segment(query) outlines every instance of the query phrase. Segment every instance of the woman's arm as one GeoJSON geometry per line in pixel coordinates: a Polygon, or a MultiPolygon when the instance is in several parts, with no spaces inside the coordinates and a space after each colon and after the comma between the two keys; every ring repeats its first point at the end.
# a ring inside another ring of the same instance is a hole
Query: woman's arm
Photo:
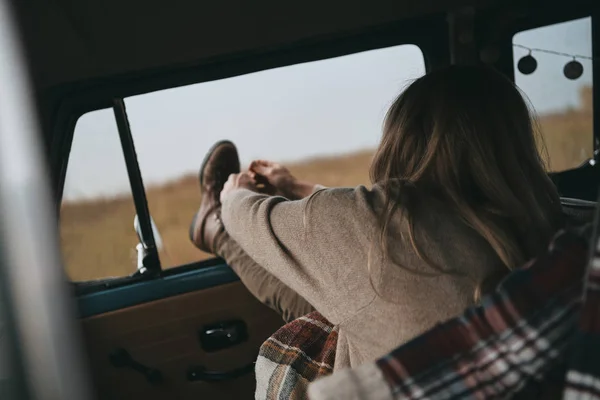
{"type": "Polygon", "coordinates": [[[223,203],[222,214],[224,226],[233,239],[260,265],[308,301],[332,323],[339,323],[370,301],[370,292],[364,293],[368,283],[367,254],[370,243],[370,231],[375,219],[370,210],[369,191],[363,187],[355,189],[329,189],[317,191],[307,198],[297,201],[291,201],[281,197],[266,196],[247,189],[230,189],[222,198],[223,203]]]}
{"type": "Polygon", "coordinates": [[[325,188],[324,186],[299,179],[293,176],[287,168],[275,162],[264,160],[255,160],[250,165],[249,172],[254,181],[265,186],[261,192],[271,195],[279,195],[291,200],[299,200],[309,196],[317,190],[325,188]]]}

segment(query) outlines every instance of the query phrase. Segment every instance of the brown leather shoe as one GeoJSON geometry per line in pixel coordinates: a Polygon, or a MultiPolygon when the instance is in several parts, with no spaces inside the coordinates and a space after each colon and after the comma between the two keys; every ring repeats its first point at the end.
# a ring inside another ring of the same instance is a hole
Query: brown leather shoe
{"type": "Polygon", "coordinates": [[[199,172],[199,177],[201,193],[201,201],[199,209],[193,218],[189,231],[189,235],[190,239],[197,248],[208,253],[215,253],[215,243],[219,233],[223,232],[223,226],[220,220],[220,212],[221,208],[220,197],[220,193],[230,174],[236,173],[240,173],[240,164],[237,150],[234,144],[229,141],[218,141],[209,151],[205,157],[199,172]]]}

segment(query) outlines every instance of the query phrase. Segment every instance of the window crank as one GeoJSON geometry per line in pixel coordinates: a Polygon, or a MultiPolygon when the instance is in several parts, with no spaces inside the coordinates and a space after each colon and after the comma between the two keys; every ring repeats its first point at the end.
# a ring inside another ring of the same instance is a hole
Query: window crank
{"type": "Polygon", "coordinates": [[[144,376],[149,383],[154,384],[162,383],[163,379],[162,373],[158,369],[147,367],[134,360],[131,356],[128,351],[122,348],[118,348],[112,352],[109,356],[110,363],[115,367],[118,368],[128,367],[138,372],[144,376]]]}

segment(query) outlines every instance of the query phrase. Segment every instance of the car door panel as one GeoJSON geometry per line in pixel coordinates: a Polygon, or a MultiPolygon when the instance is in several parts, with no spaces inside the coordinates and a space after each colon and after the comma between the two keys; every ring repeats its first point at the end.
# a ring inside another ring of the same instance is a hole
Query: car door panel
{"type": "Polygon", "coordinates": [[[226,264],[222,263],[210,264],[183,272],[178,273],[174,270],[166,270],[172,274],[153,279],[141,281],[84,294],[78,296],[78,305],[80,317],[84,318],[121,309],[156,300],[234,282],[239,280],[238,276],[226,264]]]}
{"type": "Polygon", "coordinates": [[[82,318],[81,323],[95,386],[100,399],[197,399],[202,398],[235,399],[253,398],[255,384],[253,363],[261,343],[284,323],[276,313],[260,303],[247,291],[241,282],[237,281],[172,296],[108,312],[82,318]],[[202,348],[199,336],[203,328],[224,321],[243,321],[247,330],[247,339],[239,343],[217,351],[208,351],[202,348]],[[159,370],[164,378],[160,383],[150,383],[143,374],[130,367],[115,367],[111,362],[111,355],[120,349],[125,349],[133,360],[145,367],[159,370]],[[203,367],[212,371],[230,371],[249,366],[242,376],[218,382],[190,381],[187,376],[191,367],[203,367]]]}

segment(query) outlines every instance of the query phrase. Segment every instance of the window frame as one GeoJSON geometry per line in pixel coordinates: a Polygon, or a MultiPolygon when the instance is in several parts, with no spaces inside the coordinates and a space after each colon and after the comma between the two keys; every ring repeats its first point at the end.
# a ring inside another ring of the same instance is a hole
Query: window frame
{"type": "Polygon", "coordinates": [[[587,18],[591,18],[592,33],[591,31],[592,51],[592,83],[592,103],[592,158],[584,162],[592,161],[594,165],[600,162],[600,84],[596,84],[596,82],[600,83],[600,61],[596,63],[596,59],[600,59],[600,11],[596,11],[581,14],[567,15],[562,18],[540,19],[526,21],[515,24],[508,34],[511,46],[510,58],[511,72],[511,80],[515,81],[514,58],[512,48],[513,39],[516,34],[526,31],[546,27],[557,24],[564,23],[578,19],[587,18]]]}
{"type": "Polygon", "coordinates": [[[140,243],[143,247],[144,251],[144,256],[142,260],[142,268],[135,273],[142,275],[159,275],[162,270],[161,262],[159,257],[153,230],[151,215],[146,197],[146,193],[141,173],[133,138],[124,100],[121,98],[113,100],[113,109],[122,149],[122,153],[126,166],[133,200],[141,231],[140,243]]]}
{"type": "MultiPolygon", "coordinates": [[[[124,99],[131,96],[146,93],[138,93],[134,91],[126,95],[122,92],[110,102],[98,102],[87,104],[81,104],[76,113],[72,113],[65,122],[68,129],[61,139],[60,143],[63,149],[62,155],[59,159],[59,173],[55,192],[58,194],[57,209],[60,217],[60,209],[66,176],[77,120],[87,113],[103,109],[113,108],[120,139],[123,156],[126,162],[131,192],[140,223],[146,226],[150,233],[152,239],[149,248],[158,261],[155,268],[151,267],[149,273],[140,273],[132,268],[132,275],[88,281],[72,282],[77,295],[83,295],[113,288],[125,286],[139,282],[181,274],[191,271],[204,269],[223,264],[223,260],[217,257],[174,266],[163,269],[160,262],[150,226],[151,212],[148,207],[142,176],[139,170],[134,142],[128,120],[124,99]]],[[[362,52],[405,45],[414,45],[418,47],[423,55],[426,73],[431,69],[426,52],[421,45],[414,43],[403,43],[388,43],[384,46],[364,49],[330,57],[310,59],[301,63],[307,63],[332,58],[350,55],[362,52]]],[[[207,79],[196,79],[185,84],[159,89],[163,90],[249,74],[256,71],[252,70],[229,75],[211,76],[211,72],[205,75],[199,74],[207,79]]],[[[280,66],[258,69],[263,70],[276,68],[280,66]]],[[[284,66],[297,64],[293,63],[284,66]]]]}

